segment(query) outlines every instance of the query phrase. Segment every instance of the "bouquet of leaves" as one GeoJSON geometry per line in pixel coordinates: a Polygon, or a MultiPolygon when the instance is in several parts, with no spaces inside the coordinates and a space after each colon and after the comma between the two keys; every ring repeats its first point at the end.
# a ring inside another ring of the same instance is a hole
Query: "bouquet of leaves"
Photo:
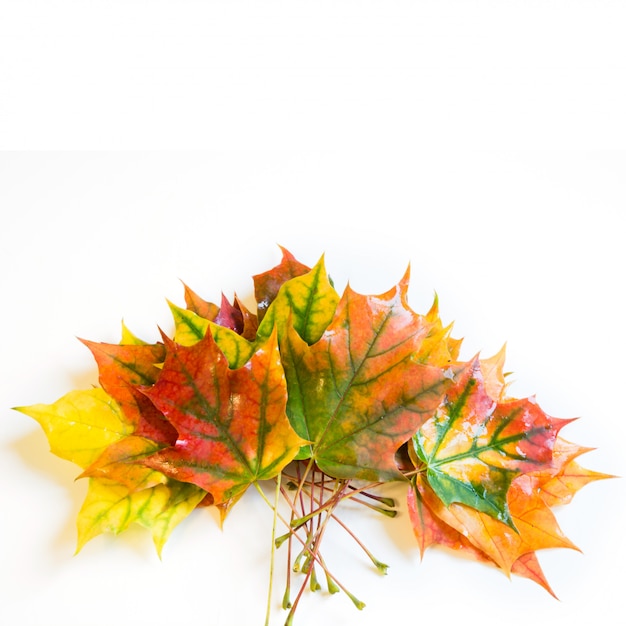
{"type": "MultiPolygon", "coordinates": [[[[290,625],[305,589],[343,592],[361,609],[364,605],[335,577],[323,554],[323,537],[329,525],[344,525],[336,511],[349,499],[393,518],[398,504],[385,495],[383,486],[393,480],[406,484],[408,515],[421,553],[435,544],[532,580],[553,593],[537,560],[536,551],[547,548],[575,548],[558,527],[552,508],[569,502],[582,485],[609,476],[582,468],[576,459],[588,449],[561,438],[560,431],[569,421],[548,416],[533,398],[508,398],[503,351],[490,358],[459,361],[460,342],[440,320],[437,299],[424,316],[413,311],[407,301],[409,272],[386,293],[366,296],[347,288],[339,296],[327,274],[323,257],[310,269],[284,248],[278,266],[253,277],[256,311],[223,296],[219,306],[205,300],[185,285],[185,308],[170,303],[175,332],[156,343],[145,343],[124,327],[119,345],[84,341],[97,361],[100,387],[71,391],[53,404],[18,408],[43,426],[53,453],[80,466],[90,485],[78,518],[78,549],[102,532],[119,533],[135,522],[150,530],[159,555],[172,529],[197,507],[217,506],[222,522],[250,487],[256,488],[273,512],[271,571],[277,550],[286,551],[287,581],[282,603],[290,625]]],[[[388,568],[354,537],[381,573],[388,568]]],[[[270,619],[272,590],[270,583],[266,625],[270,619]]]]}

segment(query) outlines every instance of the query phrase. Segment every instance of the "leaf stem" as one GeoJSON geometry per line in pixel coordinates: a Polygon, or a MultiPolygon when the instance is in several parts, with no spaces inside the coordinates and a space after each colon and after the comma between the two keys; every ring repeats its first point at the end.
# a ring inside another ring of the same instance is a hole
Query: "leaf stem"
{"type": "Polygon", "coordinates": [[[361,548],[376,567],[380,573],[385,574],[387,573],[388,565],[376,559],[372,553],[345,523],[340,520],[335,514],[331,514],[331,516],[335,522],[339,524],[351,537],[357,544],[361,548]]]}
{"type": "Polygon", "coordinates": [[[261,488],[257,482],[253,484],[266,502],[273,510],[273,520],[271,538],[270,568],[266,613],[265,626],[269,626],[271,613],[271,602],[272,598],[275,560],[276,544],[276,530],[278,514],[278,502],[281,490],[281,475],[280,471],[276,477],[275,497],[273,506],[269,501],[261,488]]]}
{"type": "MultiPolygon", "coordinates": [[[[357,598],[329,571],[320,551],[322,539],[330,521],[333,520],[343,527],[363,550],[381,573],[386,573],[387,566],[375,558],[372,554],[354,534],[333,512],[342,501],[371,487],[355,488],[350,485],[350,481],[333,479],[334,484],[331,488],[323,471],[317,479],[314,465],[310,460],[304,471],[297,469],[297,488],[288,492],[279,475],[276,481],[275,504],[271,503],[260,487],[256,485],[263,499],[274,512],[274,525],[272,535],[273,551],[279,547],[288,539],[287,582],[282,601],[282,607],[289,611],[285,625],[289,626],[293,624],[295,612],[306,589],[310,588],[313,592],[320,588],[315,565],[320,565],[325,575],[329,594],[343,591],[359,611],[366,605],[357,598]],[[292,603],[290,599],[291,579],[292,571],[301,572],[305,578],[292,603]],[[278,495],[283,496],[291,511],[291,519],[287,520],[278,510],[278,495]],[[291,560],[292,542],[294,537],[301,544],[302,548],[292,565],[291,560]],[[287,527],[288,532],[277,537],[275,531],[278,520],[287,527]],[[306,525],[305,538],[299,531],[306,525]],[[324,493],[332,492],[328,499],[324,500],[324,493]],[[314,511],[305,511],[316,506],[314,511]]],[[[271,590],[268,594],[268,616],[265,621],[267,626],[270,612],[271,590]]],[[[272,552],[272,578],[275,557],[272,552]]],[[[286,479],[293,478],[284,474],[286,479]]]]}
{"type": "MultiPolygon", "coordinates": [[[[396,504],[395,500],[392,498],[382,496],[364,491],[359,490],[350,484],[349,489],[355,492],[360,492],[364,496],[379,502],[390,508],[395,508],[396,504]]],[[[381,483],[371,485],[374,487],[379,486],[381,483]]],[[[367,488],[370,489],[369,485],[367,488]]]]}
{"type": "MultiPolygon", "coordinates": [[[[387,574],[388,565],[378,560],[348,526],[332,512],[330,512],[330,517],[345,530],[365,553],[381,574],[387,574]]],[[[388,515],[395,516],[396,511],[391,511],[378,507],[374,507],[364,502],[357,500],[363,504],[388,515]]],[[[319,498],[315,499],[316,504],[319,504],[319,498]]]]}

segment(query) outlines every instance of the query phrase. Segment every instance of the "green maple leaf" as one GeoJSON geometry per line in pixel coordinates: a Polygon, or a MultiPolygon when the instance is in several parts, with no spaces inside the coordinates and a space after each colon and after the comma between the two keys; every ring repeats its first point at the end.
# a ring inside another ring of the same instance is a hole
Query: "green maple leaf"
{"type": "Polygon", "coordinates": [[[359,478],[367,480],[391,480],[403,478],[395,463],[395,453],[433,413],[440,401],[446,383],[442,368],[428,366],[419,362],[419,348],[429,329],[423,319],[409,308],[406,301],[408,273],[401,282],[387,293],[377,296],[366,296],[358,294],[348,287],[345,291],[330,324],[318,341],[309,345],[294,328],[289,329],[281,345],[289,389],[288,411],[291,421],[299,435],[310,442],[300,457],[310,456],[325,473],[338,478],[359,478]]]}
{"type": "Polygon", "coordinates": [[[433,417],[421,427],[413,439],[415,453],[426,469],[427,480],[434,491],[446,506],[456,502],[464,504],[506,523],[513,525],[507,503],[507,493],[513,479],[521,473],[538,471],[551,465],[553,448],[559,431],[570,420],[560,420],[548,417],[532,399],[497,401],[490,397],[484,384],[478,358],[457,374],[455,384],[447,390],[446,398],[433,417]]]}

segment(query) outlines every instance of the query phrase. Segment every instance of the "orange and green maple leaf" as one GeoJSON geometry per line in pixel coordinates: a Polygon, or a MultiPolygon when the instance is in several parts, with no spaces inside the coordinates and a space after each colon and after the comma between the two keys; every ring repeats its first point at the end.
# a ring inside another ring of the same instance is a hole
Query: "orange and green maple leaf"
{"type": "Polygon", "coordinates": [[[143,389],[146,395],[178,431],[176,443],[144,459],[145,464],[177,480],[194,483],[211,494],[216,505],[238,497],[253,483],[275,477],[295,456],[303,442],[291,426],[285,412],[286,400],[286,384],[275,333],[257,349],[246,364],[236,369],[231,369],[227,360],[209,332],[201,340],[190,346],[179,345],[166,338],[167,354],[159,379],[153,386],[143,389]]]}
{"type": "Polygon", "coordinates": [[[539,564],[536,551],[550,548],[578,549],[561,531],[551,507],[568,503],[583,484],[612,476],[584,469],[568,456],[575,450],[575,456],[587,450],[558,438],[555,444],[555,455],[560,460],[542,471],[518,476],[513,482],[508,493],[508,504],[515,529],[472,507],[456,503],[446,506],[434,492],[423,473],[413,477],[408,499],[409,514],[421,554],[430,546],[437,545],[459,551],[474,560],[493,563],[507,574],[511,573],[531,579],[554,595],[539,564]],[[551,485],[558,484],[558,498],[554,498],[551,485]],[[568,480],[573,474],[577,478],[568,480]]]}
{"type": "Polygon", "coordinates": [[[425,470],[429,485],[446,506],[456,503],[462,503],[504,522],[512,525],[507,502],[507,495],[513,479],[521,473],[540,470],[551,466],[554,446],[559,431],[568,421],[548,417],[533,399],[496,401],[487,393],[479,360],[475,359],[456,374],[454,384],[448,387],[445,399],[432,418],[422,425],[413,438],[414,452],[425,470]]]}
{"type": "Polygon", "coordinates": [[[346,288],[331,322],[318,341],[309,345],[294,328],[289,328],[281,344],[288,385],[288,411],[294,428],[308,443],[299,458],[312,458],[321,470],[335,478],[358,478],[366,480],[394,480],[402,477],[395,463],[395,453],[431,415],[440,402],[446,382],[442,369],[419,362],[418,354],[422,342],[428,333],[428,324],[407,306],[408,273],[397,286],[379,296],[365,296],[346,288]]]}
{"type": "Polygon", "coordinates": [[[415,465],[408,497],[409,515],[421,554],[430,546],[437,545],[456,551],[478,561],[492,563],[508,574],[512,573],[532,580],[554,595],[539,563],[536,552],[548,548],[577,548],[561,531],[551,507],[568,503],[579,489],[590,482],[611,476],[582,468],[574,459],[589,449],[567,442],[557,434],[570,421],[551,418],[540,409],[534,399],[506,399],[503,369],[504,349],[490,359],[473,361],[457,372],[456,381],[448,390],[444,401],[432,419],[423,426],[413,439],[409,454],[415,465]]]}

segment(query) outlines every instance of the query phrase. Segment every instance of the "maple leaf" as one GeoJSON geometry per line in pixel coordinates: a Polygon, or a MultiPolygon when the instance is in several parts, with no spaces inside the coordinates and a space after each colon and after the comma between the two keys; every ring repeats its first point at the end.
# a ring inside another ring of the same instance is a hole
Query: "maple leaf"
{"type": "Polygon", "coordinates": [[[455,384],[447,390],[446,398],[433,417],[421,427],[413,439],[415,453],[426,469],[429,484],[445,504],[462,503],[512,525],[507,503],[507,492],[516,475],[549,466],[552,462],[552,451],[559,429],[570,421],[548,417],[533,400],[512,400],[498,403],[489,396],[484,385],[479,361],[476,359],[457,374],[455,384]]]}
{"type": "Polygon", "coordinates": [[[421,317],[411,311],[406,302],[408,272],[399,284],[380,296],[363,296],[346,287],[331,323],[318,341],[310,346],[293,328],[289,328],[281,347],[289,388],[288,409],[292,423],[299,434],[312,443],[307,446],[307,453],[326,474],[337,478],[361,478],[367,480],[391,480],[403,478],[393,459],[397,450],[436,409],[443,393],[445,378],[441,369],[418,363],[416,355],[427,330],[421,317]]]}
{"type": "Polygon", "coordinates": [[[211,333],[233,369],[239,368],[250,358],[257,344],[264,342],[276,329],[280,340],[284,335],[289,324],[293,324],[304,339],[311,343],[319,338],[330,322],[339,299],[327,276],[322,258],[312,269],[278,285],[278,280],[275,276],[269,281],[279,291],[271,297],[271,304],[259,327],[255,318],[237,298],[235,306],[229,305],[230,309],[241,313],[243,322],[243,332],[238,332],[235,323],[217,315],[214,321],[202,316],[193,309],[201,310],[203,306],[195,305],[191,308],[184,309],[168,301],[175,323],[174,342],[188,346],[193,345],[204,337],[207,332],[211,333]]]}
{"type": "Polygon", "coordinates": [[[267,310],[276,297],[282,285],[289,280],[310,272],[310,268],[296,260],[294,256],[287,250],[280,245],[282,253],[282,258],[280,263],[270,270],[253,276],[255,297],[258,309],[257,314],[260,322],[263,318],[267,310]]]}
{"type": "Polygon", "coordinates": [[[293,327],[302,339],[309,344],[315,343],[321,337],[333,318],[339,297],[327,276],[323,256],[309,272],[287,281],[281,286],[258,329],[258,337],[268,337],[275,327],[281,342],[289,326],[293,327]]]}
{"type": "MultiPolygon", "coordinates": [[[[181,345],[190,346],[196,343],[204,337],[211,327],[210,320],[189,309],[182,308],[168,300],[168,304],[174,320],[174,334],[173,338],[175,342],[181,345]]],[[[231,330],[234,335],[239,336],[231,330]]],[[[222,327],[214,324],[213,326],[222,327]]]]}
{"type": "Polygon", "coordinates": [[[294,457],[303,442],[293,430],[285,414],[286,386],[275,333],[257,349],[245,365],[237,369],[230,369],[226,358],[217,345],[211,334],[207,333],[201,340],[190,346],[179,345],[166,338],[167,356],[158,382],[143,391],[171,422],[178,432],[178,439],[174,445],[144,459],[147,465],[175,479],[196,484],[210,493],[216,504],[224,503],[245,491],[250,484],[276,476],[294,457]]]}
{"type": "Polygon", "coordinates": [[[133,427],[113,398],[100,388],[71,391],[50,405],[39,404],[17,409],[38,421],[46,434],[53,453],[86,469],[82,476],[94,475],[123,478],[124,484],[108,479],[91,478],[88,493],[78,518],[78,551],[92,538],[103,532],[119,533],[127,528],[130,523],[137,521],[152,530],[155,545],[159,553],[171,531],[207,494],[203,490],[183,490],[172,483],[165,485],[166,477],[156,471],[130,463],[129,457],[123,465],[115,450],[128,448],[128,441],[140,440],[153,448],[160,444],[132,436],[133,427]],[[102,459],[109,459],[109,465],[103,463],[102,459]],[[119,467],[125,467],[125,473],[119,467]]]}
{"type": "Polygon", "coordinates": [[[155,364],[164,358],[164,346],[160,344],[150,345],[138,339],[123,325],[122,339],[127,345],[106,344],[83,341],[91,350],[98,365],[101,388],[70,392],[52,404],[18,408],[38,421],[49,439],[52,451],[62,458],[72,461],[84,469],[78,478],[91,477],[87,495],[78,517],[78,536],[77,551],[81,550],[85,543],[102,532],[120,533],[135,521],[151,529],[158,554],[171,531],[208,494],[199,488],[180,487],[161,473],[141,464],[142,459],[176,439],[176,431],[137,387],[155,382],[160,370],[155,364]]]}

